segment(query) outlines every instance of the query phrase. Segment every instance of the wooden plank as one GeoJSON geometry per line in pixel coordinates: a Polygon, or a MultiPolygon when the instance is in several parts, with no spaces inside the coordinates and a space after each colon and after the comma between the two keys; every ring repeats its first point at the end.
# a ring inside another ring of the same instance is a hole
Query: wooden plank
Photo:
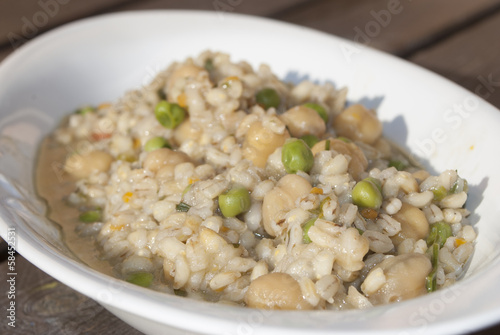
{"type": "Polygon", "coordinates": [[[118,7],[117,10],[131,10],[154,9],[190,9],[214,11],[222,12],[247,14],[264,16],[268,16],[280,11],[302,4],[312,3],[312,0],[254,0],[250,1],[246,0],[213,0],[209,1],[189,0],[150,0],[146,1],[134,2],[118,7]]]}
{"type": "Polygon", "coordinates": [[[0,62],[2,62],[9,54],[13,52],[13,50],[10,46],[10,45],[2,48],[0,48],[0,62]]]}
{"type": "Polygon", "coordinates": [[[8,245],[6,241],[4,241],[0,236],[0,262],[4,262],[7,258],[8,245]]]}
{"type": "Polygon", "coordinates": [[[305,8],[283,13],[275,18],[289,22],[295,23],[330,33],[363,43],[399,55],[404,54],[423,44],[437,34],[448,31],[470,19],[500,5],[500,0],[443,0],[439,1],[429,0],[414,1],[410,0],[360,0],[356,1],[346,0],[332,1],[324,0],[313,3],[305,8]]]}
{"type": "Polygon", "coordinates": [[[498,335],[500,332],[500,325],[495,325],[473,333],[470,333],[470,335],[498,335]]]}
{"type": "Polygon", "coordinates": [[[148,0],[144,1],[132,0],[109,0],[105,1],[93,0],[81,1],[59,0],[20,1],[14,0],[2,0],[0,4],[0,55],[0,61],[24,42],[33,38],[41,33],[59,25],[81,18],[101,13],[130,10],[153,9],[192,9],[234,13],[240,13],[267,16],[294,6],[311,2],[313,0],[256,0],[252,1],[236,0],[218,0],[210,1],[188,0],[148,0]]]}
{"type": "Polygon", "coordinates": [[[488,19],[452,36],[433,47],[420,51],[408,59],[452,80],[484,98],[500,109],[500,50],[498,40],[498,31],[500,31],[500,12],[488,19]]]}
{"type": "MultiPolygon", "coordinates": [[[[0,334],[100,334],[109,335],[113,334],[136,335],[142,334],[120,320],[94,301],[52,278],[31,264],[19,254],[16,257],[15,269],[17,274],[15,278],[15,298],[10,299],[7,293],[11,288],[4,278],[0,283],[0,307],[7,308],[11,301],[15,301],[15,329],[8,325],[8,319],[4,317],[0,324],[0,334]]],[[[0,272],[5,277],[9,272],[5,261],[0,264],[0,272]]]]}
{"type": "Polygon", "coordinates": [[[43,32],[51,28],[76,19],[91,15],[119,4],[129,2],[132,0],[108,0],[104,1],[96,0],[77,1],[63,0],[31,0],[27,1],[9,0],[2,0],[0,3],[0,46],[10,45],[14,49],[24,41],[29,40],[43,32]]]}

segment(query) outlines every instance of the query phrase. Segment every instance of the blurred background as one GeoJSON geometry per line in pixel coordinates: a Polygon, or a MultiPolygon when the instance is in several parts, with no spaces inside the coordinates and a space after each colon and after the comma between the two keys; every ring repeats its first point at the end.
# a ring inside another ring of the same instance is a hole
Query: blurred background
{"type": "MultiPolygon", "coordinates": [[[[392,54],[433,71],[464,87],[500,109],[500,102],[500,0],[355,0],[139,0],[0,0],[0,62],[25,43],[45,32],[75,20],[98,15],[131,10],[186,9],[255,15],[304,26],[346,38],[392,54]]],[[[17,302],[20,306],[15,329],[8,327],[4,318],[0,323],[0,334],[140,334],[95,303],[45,274],[17,254],[17,302]]],[[[7,273],[7,244],[0,238],[0,273],[7,273]]],[[[500,334],[500,325],[475,333],[477,335],[500,334]]],[[[0,306],[6,306],[7,298],[3,293],[0,297],[0,306]]],[[[0,284],[0,292],[8,291],[4,280],[0,284]]],[[[3,81],[0,85],[9,85],[3,81]]]]}

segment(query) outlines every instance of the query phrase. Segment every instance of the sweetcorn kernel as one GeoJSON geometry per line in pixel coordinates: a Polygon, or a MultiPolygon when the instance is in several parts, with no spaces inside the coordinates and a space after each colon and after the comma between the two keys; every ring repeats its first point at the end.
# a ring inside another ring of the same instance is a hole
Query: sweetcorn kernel
{"type": "Polygon", "coordinates": [[[122,200],[126,203],[128,203],[131,199],[133,195],[133,193],[131,192],[127,192],[122,196],[122,200]]]}

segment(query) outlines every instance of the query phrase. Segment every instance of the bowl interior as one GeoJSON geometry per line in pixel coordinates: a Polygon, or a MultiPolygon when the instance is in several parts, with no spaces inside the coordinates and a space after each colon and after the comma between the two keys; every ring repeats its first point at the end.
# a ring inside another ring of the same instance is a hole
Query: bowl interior
{"type": "MultiPolygon", "coordinates": [[[[89,269],[73,257],[62,241],[59,229],[45,218],[45,205],[36,196],[33,177],[38,146],[42,138],[56,127],[61,118],[79,106],[115,100],[126,91],[145,84],[170,62],[194,56],[207,49],[227,52],[236,60],[246,60],[255,66],[266,62],[280,78],[292,81],[307,79],[320,82],[331,81],[338,87],[348,86],[350,102],[361,102],[376,109],[384,124],[384,134],[411,152],[422,164],[433,172],[454,168],[469,181],[470,193],[466,208],[472,211],[471,221],[478,233],[476,248],[465,278],[451,289],[392,306],[377,307],[371,310],[336,313],[254,313],[259,329],[288,334],[304,330],[326,332],[331,328],[338,331],[395,332],[411,328],[443,333],[473,329],[491,322],[500,314],[499,294],[490,289],[500,273],[498,263],[500,236],[500,226],[497,222],[500,213],[496,193],[500,186],[495,145],[500,142],[500,112],[471,93],[429,72],[387,55],[325,34],[273,21],[223,13],[208,13],[177,11],[159,11],[111,15],[77,22],[51,32],[30,42],[8,57],[0,66],[0,197],[0,232],[5,238],[8,227],[15,227],[19,252],[38,267],[72,287],[116,309],[131,312],[137,304],[159,308],[157,312],[145,313],[143,308],[135,313],[142,320],[149,318],[165,324],[195,315],[206,318],[206,323],[184,325],[187,329],[217,333],[222,329],[233,331],[249,320],[247,310],[191,301],[165,296],[121,283],[89,269]],[[430,315],[417,312],[419,308],[430,310],[430,315]],[[164,317],[166,310],[172,317],[164,317]]],[[[64,162],[53,162],[55,172],[64,162]]]]}

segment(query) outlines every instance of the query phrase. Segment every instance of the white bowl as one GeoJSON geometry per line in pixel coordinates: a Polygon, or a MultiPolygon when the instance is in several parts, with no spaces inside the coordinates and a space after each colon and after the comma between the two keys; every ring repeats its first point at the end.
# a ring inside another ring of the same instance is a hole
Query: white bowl
{"type": "Polygon", "coordinates": [[[97,301],[126,322],[146,333],[263,334],[436,334],[463,333],[500,321],[500,293],[498,289],[500,244],[499,161],[496,146],[500,141],[500,113],[495,108],[464,89],[434,74],[396,58],[332,36],[301,27],[269,20],[220,12],[155,11],[114,14],[79,21],[54,30],[26,44],[7,58],[0,67],[0,232],[4,239],[10,239],[25,258],[58,280],[97,301]],[[412,151],[433,172],[454,168],[470,182],[470,196],[466,206],[474,212],[471,217],[478,234],[476,249],[466,276],[452,287],[405,302],[358,311],[333,312],[329,311],[295,312],[262,311],[208,303],[157,293],[109,277],[88,268],[71,255],[63,243],[58,229],[45,216],[45,205],[36,197],[33,180],[35,159],[40,140],[55,127],[62,117],[77,106],[116,99],[127,90],[140,86],[153,78],[154,74],[170,62],[196,55],[206,49],[228,52],[236,60],[248,60],[252,64],[268,63],[281,78],[292,80],[307,78],[320,82],[331,81],[338,86],[349,86],[349,101],[361,101],[377,109],[385,127],[384,134],[412,151]]]}

